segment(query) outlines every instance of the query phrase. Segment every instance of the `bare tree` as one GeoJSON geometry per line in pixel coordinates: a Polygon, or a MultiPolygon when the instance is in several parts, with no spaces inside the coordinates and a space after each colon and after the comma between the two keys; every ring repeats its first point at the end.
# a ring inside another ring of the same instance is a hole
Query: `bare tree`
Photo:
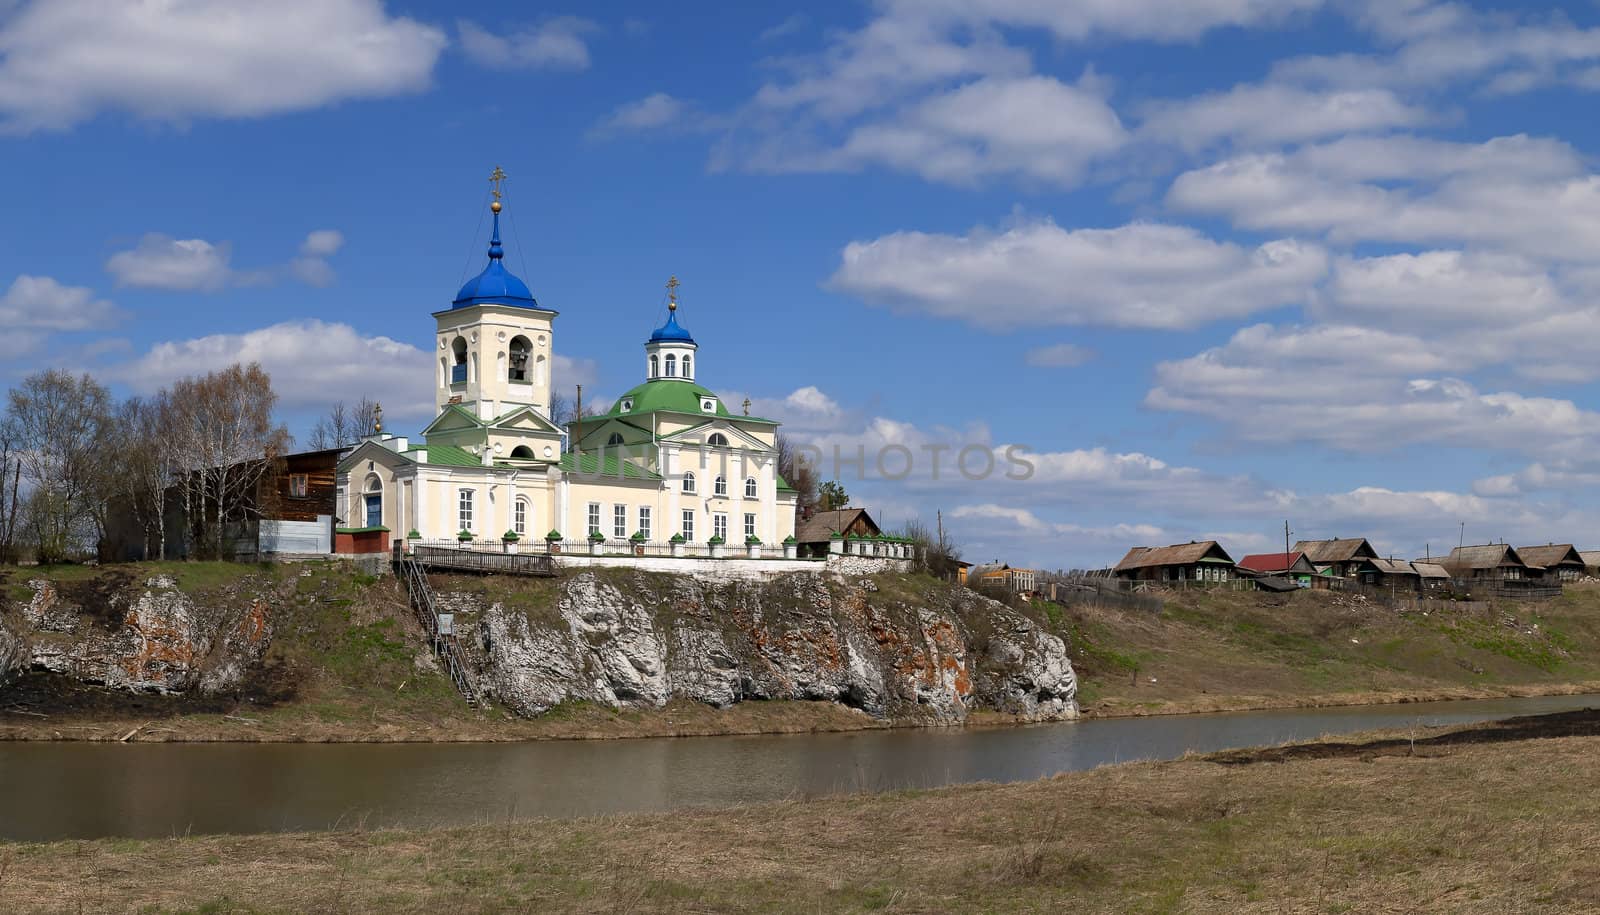
{"type": "Polygon", "coordinates": [[[107,389],[86,374],[77,377],[57,369],[31,375],[10,391],[5,419],[6,437],[20,460],[22,476],[28,483],[27,522],[41,562],[58,562],[97,543],[104,536],[105,473],[114,465],[115,455],[107,453],[111,398],[107,389]]]}
{"type": "Polygon", "coordinates": [[[924,570],[939,578],[949,580],[955,578],[960,560],[961,550],[941,524],[937,530],[930,530],[927,524],[919,519],[910,519],[901,534],[915,543],[917,562],[924,570]]]}
{"type": "Polygon", "coordinates": [[[19,524],[23,519],[23,503],[19,496],[22,470],[20,455],[13,447],[8,430],[8,424],[0,423],[0,562],[10,563],[17,561],[16,536],[19,524]]]}
{"type": "Polygon", "coordinates": [[[378,403],[364,396],[351,408],[342,400],[335,403],[326,415],[318,419],[312,427],[307,440],[307,446],[312,450],[323,450],[337,448],[352,444],[376,432],[378,403]]]}
{"type": "Polygon", "coordinates": [[[816,506],[819,498],[819,477],[814,466],[787,435],[781,433],[777,435],[778,473],[797,493],[796,509],[797,515],[803,517],[808,511],[816,506]]]}
{"type": "Polygon", "coordinates": [[[163,390],[156,396],[148,399],[135,397],[123,402],[118,411],[117,425],[121,441],[118,493],[141,533],[143,557],[149,559],[152,539],[156,543],[155,558],[166,559],[165,503],[167,494],[180,480],[178,443],[169,433],[175,425],[176,412],[167,391],[163,390]]]}
{"type": "Polygon", "coordinates": [[[560,426],[564,426],[578,419],[582,419],[598,415],[600,411],[595,408],[592,402],[587,402],[582,405],[581,415],[575,406],[574,401],[557,392],[552,392],[550,402],[550,420],[560,426]]]}

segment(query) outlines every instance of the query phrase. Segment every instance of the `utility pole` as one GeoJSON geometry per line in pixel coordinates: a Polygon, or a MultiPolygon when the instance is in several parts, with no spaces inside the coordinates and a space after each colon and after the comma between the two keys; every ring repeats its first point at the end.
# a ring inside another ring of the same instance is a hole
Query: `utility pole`
{"type": "Polygon", "coordinates": [[[1464,520],[1460,524],[1460,536],[1458,542],[1458,548],[1464,547],[1464,520]]]}
{"type": "Polygon", "coordinates": [[[572,451],[579,452],[581,435],[582,407],[582,387],[580,383],[576,388],[576,403],[574,411],[574,433],[571,439],[572,451]]]}
{"type": "Polygon", "coordinates": [[[1284,525],[1284,560],[1287,573],[1287,566],[1289,565],[1290,541],[1291,532],[1289,522],[1286,518],[1284,525]]]}

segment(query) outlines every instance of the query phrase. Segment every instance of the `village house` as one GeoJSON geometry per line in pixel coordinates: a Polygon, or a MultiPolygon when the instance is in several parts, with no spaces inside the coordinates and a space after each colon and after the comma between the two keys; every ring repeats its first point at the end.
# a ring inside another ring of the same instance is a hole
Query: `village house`
{"type": "Polygon", "coordinates": [[[1320,574],[1344,578],[1355,578],[1365,567],[1365,563],[1378,558],[1378,554],[1366,538],[1355,538],[1345,539],[1336,538],[1324,540],[1299,541],[1293,550],[1304,553],[1320,574]]]}
{"type": "Polygon", "coordinates": [[[968,570],[966,581],[969,587],[1029,595],[1033,594],[1037,587],[1037,572],[1033,569],[1012,567],[996,559],[990,563],[974,565],[968,570]]]}
{"type": "Polygon", "coordinates": [[[1162,582],[1223,582],[1233,579],[1234,561],[1216,541],[1209,540],[1159,547],[1135,547],[1121,560],[1113,570],[1116,577],[1128,580],[1162,582]]]}
{"type": "Polygon", "coordinates": [[[1572,544],[1548,544],[1543,546],[1531,546],[1517,548],[1517,552],[1530,567],[1541,567],[1544,571],[1542,576],[1546,581],[1563,583],[1577,581],[1585,576],[1587,565],[1582,556],[1572,544]]]}
{"type": "Polygon", "coordinates": [[[869,540],[883,536],[883,531],[865,508],[845,508],[836,510],[814,512],[796,524],[794,535],[797,542],[799,557],[822,557],[828,555],[833,541],[869,540]]]}
{"type": "Polygon", "coordinates": [[[1600,577],[1600,551],[1580,551],[1580,555],[1585,565],[1586,574],[1593,577],[1600,577]]]}
{"type": "Polygon", "coordinates": [[[1510,598],[1544,598],[1560,595],[1561,579],[1555,575],[1544,581],[1544,568],[1528,563],[1518,550],[1505,543],[1457,547],[1441,563],[1451,575],[1453,587],[1469,589],[1475,593],[1510,598]]]}
{"type": "Polygon", "coordinates": [[[1437,592],[1450,590],[1451,584],[1451,578],[1448,571],[1440,564],[1430,561],[1414,561],[1410,564],[1419,576],[1419,586],[1423,592],[1437,592]]]}
{"type": "Polygon", "coordinates": [[[1377,558],[1367,561],[1367,565],[1357,574],[1361,584],[1370,587],[1389,590],[1398,593],[1420,591],[1422,586],[1421,575],[1410,561],[1377,558]]]}
{"type": "Polygon", "coordinates": [[[1237,564],[1238,573],[1256,576],[1267,576],[1287,579],[1300,588],[1313,588],[1317,575],[1316,569],[1303,552],[1295,551],[1288,553],[1252,554],[1241,558],[1237,564]]]}

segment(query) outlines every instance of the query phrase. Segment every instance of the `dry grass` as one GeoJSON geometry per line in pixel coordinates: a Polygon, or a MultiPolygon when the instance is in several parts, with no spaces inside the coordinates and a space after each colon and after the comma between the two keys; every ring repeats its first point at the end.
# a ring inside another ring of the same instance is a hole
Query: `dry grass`
{"type": "Polygon", "coordinates": [[[1600,909],[1600,875],[1592,865],[1600,846],[1600,736],[1568,736],[1496,743],[1392,740],[1328,745],[1323,759],[1274,751],[1105,768],[1031,783],[828,799],[730,810],[563,821],[506,822],[456,829],[0,845],[0,911],[409,912],[465,911],[654,912],[982,911],[1005,912],[1580,912],[1600,909]]]}

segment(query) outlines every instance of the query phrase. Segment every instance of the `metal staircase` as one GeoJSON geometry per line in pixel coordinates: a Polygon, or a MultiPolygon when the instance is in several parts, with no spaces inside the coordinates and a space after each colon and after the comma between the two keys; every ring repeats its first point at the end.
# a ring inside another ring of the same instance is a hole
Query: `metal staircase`
{"type": "Polygon", "coordinates": [[[478,688],[471,674],[454,633],[453,616],[447,614],[448,625],[442,626],[439,612],[423,566],[409,557],[399,556],[394,561],[396,573],[404,581],[410,605],[418,615],[419,621],[430,638],[434,653],[444,666],[450,678],[469,706],[477,707],[481,701],[478,688]]]}

